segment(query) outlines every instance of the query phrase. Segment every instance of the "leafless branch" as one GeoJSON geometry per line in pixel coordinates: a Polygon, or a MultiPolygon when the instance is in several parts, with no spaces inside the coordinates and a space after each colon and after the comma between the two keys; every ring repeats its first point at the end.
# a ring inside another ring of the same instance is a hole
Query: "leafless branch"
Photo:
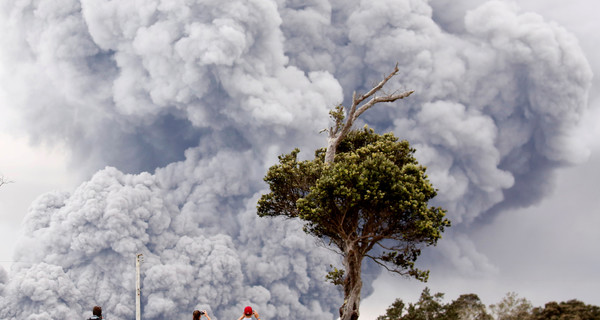
{"type": "Polygon", "coordinates": [[[369,258],[373,261],[387,270],[387,271],[399,274],[399,275],[406,276],[408,275],[408,272],[403,272],[400,270],[396,268],[391,268],[385,264],[381,262],[379,258],[371,256],[372,255],[364,255],[369,258]]]}
{"type": "Polygon", "coordinates": [[[12,183],[15,181],[7,180],[4,176],[0,176],[0,186],[4,185],[5,184],[12,183]]]}
{"type": "Polygon", "coordinates": [[[396,64],[393,71],[389,74],[380,82],[365,94],[358,96],[356,92],[353,92],[352,103],[348,115],[344,124],[336,123],[336,125],[328,130],[329,132],[329,140],[325,160],[326,163],[332,163],[334,159],[336,148],[349,132],[356,119],[363,113],[378,103],[385,102],[393,102],[397,100],[405,98],[411,95],[414,91],[408,91],[398,94],[393,93],[382,96],[377,96],[376,93],[380,91],[388,81],[398,73],[398,64],[396,64]],[[369,99],[366,103],[359,107],[359,105],[368,99],[369,99]]]}

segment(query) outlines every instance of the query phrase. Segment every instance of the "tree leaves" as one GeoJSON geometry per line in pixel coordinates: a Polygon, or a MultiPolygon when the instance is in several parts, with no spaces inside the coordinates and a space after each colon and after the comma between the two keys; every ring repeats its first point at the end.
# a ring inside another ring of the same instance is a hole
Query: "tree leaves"
{"type": "MultiPolygon", "coordinates": [[[[305,222],[302,230],[314,236],[328,241],[342,255],[344,270],[333,269],[326,277],[332,283],[343,286],[344,303],[340,309],[340,319],[345,320],[357,320],[359,315],[360,293],[362,287],[361,272],[362,260],[367,257],[391,272],[426,281],[430,272],[417,269],[414,264],[421,252],[421,247],[436,244],[445,228],[451,226],[443,208],[428,207],[428,201],[437,195],[425,173],[426,168],[419,165],[413,155],[414,151],[406,140],[400,141],[391,133],[380,135],[365,126],[362,130],[344,131],[334,145],[330,143],[327,149],[316,150],[314,160],[298,161],[297,156],[300,150],[294,149],[290,154],[279,156],[279,164],[270,167],[264,179],[271,190],[258,200],[257,212],[259,216],[283,216],[289,218],[299,218],[305,222]],[[332,155],[331,151],[335,144],[336,152],[332,155]]],[[[331,112],[336,124],[343,119],[342,106],[331,112]]]]}
{"type": "Polygon", "coordinates": [[[355,242],[362,256],[367,256],[391,271],[424,280],[428,273],[415,269],[414,263],[421,252],[420,245],[435,245],[446,227],[451,226],[442,208],[428,207],[428,201],[437,195],[425,173],[426,168],[419,165],[408,142],[404,140],[400,141],[391,133],[379,135],[366,126],[361,130],[353,130],[339,143],[334,163],[324,163],[324,149],[316,150],[314,160],[297,161],[298,149],[279,157],[279,164],[272,166],[264,179],[268,184],[271,192],[262,196],[258,203],[258,215],[263,216],[283,216],[289,218],[300,218],[306,222],[303,230],[319,238],[328,238],[342,253],[348,241],[355,242]],[[366,255],[377,246],[381,248],[373,255],[366,255]]]}
{"type": "Polygon", "coordinates": [[[377,320],[487,320],[544,320],[548,319],[565,320],[577,319],[586,320],[595,320],[600,319],[600,307],[593,305],[588,305],[575,299],[558,303],[553,301],[546,303],[544,307],[532,308],[531,304],[527,299],[518,297],[516,293],[510,291],[500,302],[489,306],[492,315],[488,314],[485,306],[476,294],[462,294],[455,300],[446,304],[442,303],[443,293],[437,293],[431,296],[430,289],[426,287],[422,292],[418,302],[406,304],[400,299],[396,299],[393,304],[388,307],[385,315],[378,316],[377,320]]]}

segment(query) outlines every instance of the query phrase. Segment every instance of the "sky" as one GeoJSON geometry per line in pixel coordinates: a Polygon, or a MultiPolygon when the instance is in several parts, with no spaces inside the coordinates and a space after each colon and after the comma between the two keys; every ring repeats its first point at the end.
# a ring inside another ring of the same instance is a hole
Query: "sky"
{"type": "Polygon", "coordinates": [[[193,307],[208,308],[219,320],[234,316],[243,305],[252,304],[272,319],[303,311],[318,319],[332,319],[340,293],[319,281],[333,257],[289,223],[256,218],[256,198],[266,190],[260,179],[278,155],[298,146],[308,156],[326,141],[318,132],[327,126],[327,111],[339,102],[346,102],[352,90],[365,90],[399,62],[401,74],[390,83],[390,88],[415,89],[415,95],[392,106],[378,106],[364,115],[362,121],[382,132],[391,131],[411,142],[439,192],[437,202],[446,208],[453,224],[436,248],[426,250],[419,263],[432,270],[428,283],[391,276],[371,266],[364,270],[366,281],[360,318],[375,319],[397,298],[414,303],[425,286],[451,300],[465,293],[477,293],[485,304],[496,303],[509,291],[540,305],[553,300],[577,299],[597,305],[600,261],[599,204],[595,183],[600,178],[599,97],[600,46],[595,39],[597,5],[587,1],[499,1],[397,0],[366,2],[233,1],[225,7],[216,2],[157,1],[112,3],[64,0],[59,5],[47,0],[29,4],[11,0],[0,6],[3,32],[0,38],[0,173],[13,182],[0,187],[0,262],[1,318],[21,318],[22,313],[43,316],[46,308],[66,317],[85,315],[90,304],[102,303],[115,320],[131,316],[129,267],[136,252],[145,253],[145,315],[151,319],[188,312],[193,307]],[[16,304],[21,310],[7,311],[16,304]]]}

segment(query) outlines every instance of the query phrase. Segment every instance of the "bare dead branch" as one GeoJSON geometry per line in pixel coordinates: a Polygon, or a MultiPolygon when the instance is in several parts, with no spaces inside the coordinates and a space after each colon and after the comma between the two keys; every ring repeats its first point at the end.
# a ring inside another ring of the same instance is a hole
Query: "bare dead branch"
{"type": "Polygon", "coordinates": [[[374,87],[368,92],[360,97],[359,99],[355,99],[354,95],[353,97],[353,105],[357,105],[377,92],[382,89],[385,84],[394,76],[399,72],[398,64],[396,64],[393,71],[388,75],[378,84],[374,87]]]}
{"type": "Polygon", "coordinates": [[[360,107],[357,111],[354,116],[353,122],[363,113],[374,105],[381,102],[393,102],[397,100],[402,99],[411,95],[414,91],[408,91],[401,94],[384,96],[382,97],[374,97],[368,102],[364,105],[360,107]]]}
{"type": "Polygon", "coordinates": [[[358,96],[357,95],[356,91],[353,92],[352,103],[344,124],[338,123],[336,121],[335,127],[329,127],[328,146],[325,158],[325,163],[333,163],[337,147],[349,132],[356,119],[363,113],[378,103],[385,102],[393,102],[397,100],[405,98],[411,95],[415,91],[409,91],[399,94],[389,94],[379,97],[375,94],[380,91],[388,81],[398,73],[398,64],[396,64],[393,71],[375,86],[365,94],[358,96]],[[360,104],[370,98],[370,101],[359,107],[360,104]]]}
{"type": "Polygon", "coordinates": [[[9,183],[13,183],[15,181],[7,180],[4,176],[0,176],[0,186],[2,186],[9,183]]]}

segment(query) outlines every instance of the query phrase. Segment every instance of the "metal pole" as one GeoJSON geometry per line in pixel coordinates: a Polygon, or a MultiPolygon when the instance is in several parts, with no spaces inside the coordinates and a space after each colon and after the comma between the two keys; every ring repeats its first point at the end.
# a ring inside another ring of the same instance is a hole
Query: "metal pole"
{"type": "Polygon", "coordinates": [[[141,320],[141,293],[140,274],[140,262],[143,261],[143,255],[141,254],[137,254],[136,259],[136,320],[141,320]]]}

